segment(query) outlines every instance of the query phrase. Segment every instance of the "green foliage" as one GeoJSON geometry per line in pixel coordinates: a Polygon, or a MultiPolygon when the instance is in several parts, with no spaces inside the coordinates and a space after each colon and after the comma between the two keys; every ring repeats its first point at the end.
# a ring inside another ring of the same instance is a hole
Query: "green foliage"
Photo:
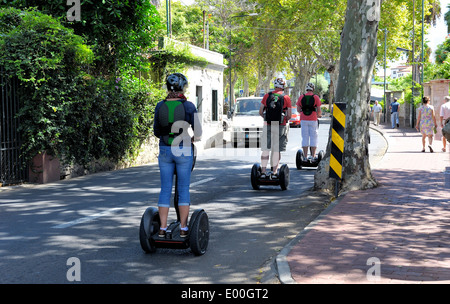
{"type": "MultiPolygon", "coordinates": [[[[389,89],[395,91],[404,91],[404,98],[399,100],[400,104],[406,103],[410,104],[413,99],[412,90],[412,74],[408,74],[408,75],[394,79],[389,78],[386,82],[389,82],[389,89]]],[[[423,89],[419,83],[415,83],[414,88],[415,95],[414,98],[414,103],[416,107],[421,104],[421,93],[423,89]]]]}
{"type": "Polygon", "coordinates": [[[66,119],[66,126],[64,136],[64,154],[80,164],[85,165],[95,159],[106,158],[117,162],[124,159],[134,159],[140,146],[150,133],[152,128],[153,110],[157,101],[161,100],[162,92],[154,88],[146,80],[139,84],[139,79],[132,77],[127,79],[118,78],[113,81],[94,79],[84,80],[82,85],[85,90],[79,91],[78,101],[73,102],[68,108],[69,115],[66,119]]]}
{"type": "Polygon", "coordinates": [[[64,27],[54,18],[36,11],[20,11],[11,8],[4,10],[0,10],[1,37],[0,42],[0,63],[10,75],[16,75],[21,82],[19,89],[22,104],[18,115],[21,121],[20,128],[24,138],[23,150],[28,159],[38,152],[46,150],[56,155],[58,145],[61,141],[61,133],[65,118],[64,110],[66,105],[71,103],[76,92],[78,79],[83,76],[82,70],[83,66],[89,64],[92,59],[92,51],[84,44],[82,38],[73,34],[73,31],[64,27]]]}
{"type": "Polygon", "coordinates": [[[0,1],[0,7],[13,6],[23,9],[33,7],[44,13],[59,19],[65,27],[73,29],[75,34],[85,37],[88,44],[92,46],[95,56],[94,73],[100,75],[113,74],[120,66],[129,65],[136,68],[146,64],[141,56],[137,56],[137,50],[144,52],[153,47],[163,28],[156,8],[147,0],[105,0],[99,1],[87,0],[81,1],[81,22],[68,22],[67,17],[67,12],[70,7],[65,1],[57,0],[23,0],[7,1],[0,1]]]}
{"type": "Polygon", "coordinates": [[[450,58],[446,58],[442,63],[428,63],[425,65],[424,74],[424,81],[426,82],[430,80],[437,79],[450,79],[450,58]]]}
{"type": "Polygon", "coordinates": [[[448,37],[442,44],[438,45],[436,51],[435,50],[436,59],[436,63],[439,64],[443,64],[444,62],[448,57],[448,55],[450,51],[450,40],[448,37]]]}
{"type": "Polygon", "coordinates": [[[315,88],[314,93],[320,95],[322,95],[328,93],[328,91],[329,87],[328,82],[323,75],[317,75],[312,78],[308,81],[314,84],[315,84],[315,88]]]}
{"type": "Polygon", "coordinates": [[[447,11],[444,16],[444,20],[447,26],[447,32],[450,32],[450,4],[448,4],[446,8],[447,10],[447,11]]]}
{"type": "Polygon", "coordinates": [[[177,43],[169,39],[164,39],[164,45],[161,50],[153,51],[150,58],[152,78],[157,83],[162,83],[165,78],[165,76],[171,73],[183,71],[188,66],[196,65],[195,66],[205,67],[209,63],[206,59],[194,55],[187,44],[181,43],[177,43]]]}
{"type": "Polygon", "coordinates": [[[100,76],[92,76],[87,72],[93,70],[94,61],[100,60],[81,36],[75,35],[73,29],[66,28],[56,19],[35,10],[20,10],[12,8],[0,9],[0,64],[4,66],[9,75],[16,75],[20,81],[20,129],[23,141],[22,152],[28,161],[37,153],[45,151],[60,157],[66,162],[75,162],[84,165],[94,159],[105,158],[116,161],[135,157],[142,142],[151,133],[154,105],[162,98],[163,92],[148,81],[134,76],[135,70],[130,63],[122,65],[118,71],[122,76],[112,76],[108,74],[100,76]]]}

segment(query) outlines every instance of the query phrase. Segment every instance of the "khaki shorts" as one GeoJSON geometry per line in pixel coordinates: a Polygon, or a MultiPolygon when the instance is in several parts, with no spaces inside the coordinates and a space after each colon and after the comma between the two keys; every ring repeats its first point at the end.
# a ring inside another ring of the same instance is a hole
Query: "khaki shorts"
{"type": "Polygon", "coordinates": [[[269,151],[271,150],[278,152],[282,152],[286,151],[286,147],[288,140],[287,135],[287,130],[288,130],[286,125],[273,126],[269,125],[264,125],[261,140],[261,151],[269,151]],[[274,141],[274,146],[272,150],[272,143],[272,141],[273,143],[274,141]],[[277,137],[278,137],[278,144],[276,141],[277,137]],[[273,138],[273,142],[271,137],[275,137],[273,138]],[[278,128],[278,133],[277,131],[278,128]]]}

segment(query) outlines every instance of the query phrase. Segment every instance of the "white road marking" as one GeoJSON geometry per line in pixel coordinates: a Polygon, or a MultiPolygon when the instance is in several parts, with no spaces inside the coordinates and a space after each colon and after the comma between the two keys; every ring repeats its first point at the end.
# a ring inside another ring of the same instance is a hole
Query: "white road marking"
{"type": "Polygon", "coordinates": [[[192,182],[190,186],[192,187],[195,186],[211,181],[215,179],[216,178],[214,178],[210,177],[212,178],[207,178],[193,183],[192,182]]]}
{"type": "MultiPolygon", "coordinates": [[[[68,222],[61,224],[53,226],[52,227],[52,228],[59,229],[67,228],[72,226],[90,221],[91,221],[104,216],[110,215],[117,212],[122,210],[126,208],[119,207],[121,208],[113,208],[97,213],[68,222]]],[[[216,178],[210,177],[212,178],[207,178],[190,184],[191,187],[206,183],[215,179],[216,178]]]]}
{"type": "Polygon", "coordinates": [[[80,218],[76,220],[57,225],[52,227],[53,228],[60,229],[69,227],[82,223],[88,222],[103,216],[109,215],[117,212],[126,208],[112,208],[107,210],[106,210],[92,215],[80,218]]]}

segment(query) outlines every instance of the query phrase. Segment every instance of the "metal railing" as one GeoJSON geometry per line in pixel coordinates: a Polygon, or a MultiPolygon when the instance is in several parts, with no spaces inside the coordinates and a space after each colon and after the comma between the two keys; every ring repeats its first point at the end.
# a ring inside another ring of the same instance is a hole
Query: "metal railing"
{"type": "Polygon", "coordinates": [[[9,77],[3,67],[0,66],[0,138],[0,182],[3,186],[20,183],[26,181],[28,178],[28,169],[20,152],[21,142],[20,134],[18,130],[20,122],[17,116],[20,106],[17,91],[19,82],[17,77],[9,77]]]}

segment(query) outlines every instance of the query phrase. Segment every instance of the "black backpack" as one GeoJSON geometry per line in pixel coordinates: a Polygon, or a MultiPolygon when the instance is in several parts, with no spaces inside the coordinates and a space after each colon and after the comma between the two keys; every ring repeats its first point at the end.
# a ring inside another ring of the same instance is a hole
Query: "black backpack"
{"type": "Polygon", "coordinates": [[[312,112],[316,111],[316,109],[314,105],[315,103],[314,95],[307,95],[305,94],[301,100],[302,110],[303,113],[308,116],[312,114],[312,112]]]}
{"type": "Polygon", "coordinates": [[[172,145],[174,138],[179,135],[183,132],[183,127],[180,123],[180,127],[178,131],[173,133],[172,127],[175,122],[185,122],[185,113],[184,100],[171,100],[169,101],[165,100],[163,105],[159,108],[159,122],[161,126],[161,132],[163,141],[168,145],[172,145]]]}
{"type": "Polygon", "coordinates": [[[280,124],[282,121],[282,116],[284,105],[284,98],[285,94],[275,94],[272,92],[270,92],[266,102],[266,113],[265,117],[267,122],[269,124],[273,121],[278,121],[280,124]]]}

